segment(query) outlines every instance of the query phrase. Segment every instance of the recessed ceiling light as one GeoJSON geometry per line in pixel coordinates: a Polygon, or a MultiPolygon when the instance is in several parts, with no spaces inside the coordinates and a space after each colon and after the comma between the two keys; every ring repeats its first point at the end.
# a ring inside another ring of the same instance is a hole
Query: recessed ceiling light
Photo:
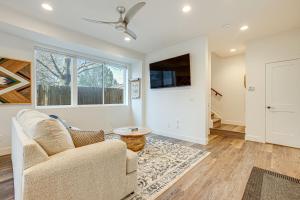
{"type": "Polygon", "coordinates": [[[42,6],[42,8],[48,11],[52,11],[53,9],[53,7],[47,3],[44,3],[40,6],[42,6]]]}
{"type": "Polygon", "coordinates": [[[230,52],[236,52],[238,50],[234,49],[230,49],[230,52]]]}
{"type": "Polygon", "coordinates": [[[246,25],[244,25],[240,27],[241,32],[242,31],[246,31],[249,27],[246,25]]]}
{"type": "Polygon", "coordinates": [[[125,39],[124,40],[128,42],[131,41],[131,38],[127,36],[123,38],[125,39]]]}
{"type": "Polygon", "coordinates": [[[232,28],[231,24],[225,24],[221,27],[225,30],[228,30],[232,28]]]}
{"type": "Polygon", "coordinates": [[[185,5],[184,7],[183,5],[182,12],[187,13],[191,11],[191,6],[189,5],[185,5]]]}

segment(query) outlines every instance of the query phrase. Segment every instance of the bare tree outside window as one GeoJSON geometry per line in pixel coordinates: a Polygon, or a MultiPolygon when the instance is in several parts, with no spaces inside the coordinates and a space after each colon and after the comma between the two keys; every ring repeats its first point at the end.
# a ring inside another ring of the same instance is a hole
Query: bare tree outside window
{"type": "Polygon", "coordinates": [[[77,68],[77,93],[78,91],[77,99],[78,105],[105,104],[124,104],[124,95],[125,87],[124,83],[125,79],[124,74],[125,68],[121,68],[112,64],[106,64],[103,62],[94,62],[87,59],[76,58],[45,51],[38,50],[36,54],[36,71],[37,77],[36,81],[37,89],[37,106],[58,105],[71,105],[71,94],[73,75],[73,71],[72,67],[75,61],[77,68]]]}
{"type": "Polygon", "coordinates": [[[36,79],[37,91],[37,105],[41,106],[52,105],[71,105],[71,81],[72,65],[73,59],[70,57],[43,51],[38,51],[36,55],[36,75],[37,81],[36,79]]]}

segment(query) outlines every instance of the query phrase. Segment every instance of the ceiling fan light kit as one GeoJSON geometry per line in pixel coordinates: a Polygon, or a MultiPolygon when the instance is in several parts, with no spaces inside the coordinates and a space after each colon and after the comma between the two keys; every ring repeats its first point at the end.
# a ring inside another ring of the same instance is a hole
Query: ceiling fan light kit
{"type": "MultiPolygon", "coordinates": [[[[126,12],[126,8],[122,6],[118,6],[116,9],[120,16],[118,20],[119,21],[113,21],[109,22],[105,21],[91,19],[87,18],[83,18],[85,21],[93,23],[102,24],[114,25],[115,29],[119,31],[124,33],[129,37],[135,40],[137,39],[137,36],[132,30],[128,29],[128,25],[131,21],[132,19],[137,13],[146,3],[144,2],[140,2],[136,4],[129,9],[126,14],[124,13],[126,12]],[[123,18],[123,15],[124,14],[126,15],[123,18]]],[[[127,39],[126,41],[131,41],[127,39]]]]}

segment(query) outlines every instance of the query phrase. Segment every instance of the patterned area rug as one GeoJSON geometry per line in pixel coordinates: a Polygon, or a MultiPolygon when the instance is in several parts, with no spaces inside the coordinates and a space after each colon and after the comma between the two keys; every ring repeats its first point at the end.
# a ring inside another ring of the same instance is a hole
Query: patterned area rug
{"type": "MultiPolygon", "coordinates": [[[[126,200],[151,200],[157,197],[165,191],[194,166],[202,160],[209,155],[209,152],[199,149],[186,146],[176,143],[172,143],[166,140],[162,140],[148,135],[147,139],[147,143],[144,149],[138,153],[138,188],[136,192],[132,195],[126,198],[126,200]]],[[[114,139],[116,136],[113,136],[114,139]]]]}
{"type": "Polygon", "coordinates": [[[254,167],[253,168],[249,179],[243,196],[243,200],[300,200],[300,180],[298,179],[260,168],[254,167]]]}

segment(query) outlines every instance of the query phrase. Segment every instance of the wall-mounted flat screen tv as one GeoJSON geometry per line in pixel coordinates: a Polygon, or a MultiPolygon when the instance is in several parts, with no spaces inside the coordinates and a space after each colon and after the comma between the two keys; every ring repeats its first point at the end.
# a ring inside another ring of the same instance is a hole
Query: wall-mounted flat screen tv
{"type": "Polygon", "coordinates": [[[151,88],[163,88],[170,87],[189,86],[191,85],[190,66],[190,54],[186,54],[181,56],[180,56],[161,61],[153,63],[150,64],[150,82],[151,88]]]}

